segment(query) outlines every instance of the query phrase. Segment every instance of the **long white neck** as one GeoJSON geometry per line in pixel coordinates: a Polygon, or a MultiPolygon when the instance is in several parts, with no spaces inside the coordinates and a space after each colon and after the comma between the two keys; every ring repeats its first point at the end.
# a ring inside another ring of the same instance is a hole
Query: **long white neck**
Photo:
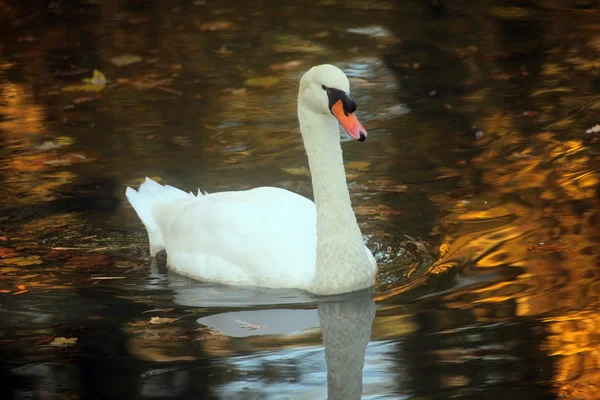
{"type": "Polygon", "coordinates": [[[314,197],[317,211],[317,249],[316,272],[310,291],[319,294],[333,294],[362,289],[374,285],[374,269],[367,255],[360,230],[351,204],[343,162],[338,122],[332,115],[316,113],[304,106],[300,97],[298,103],[298,116],[311,171],[314,197]]]}

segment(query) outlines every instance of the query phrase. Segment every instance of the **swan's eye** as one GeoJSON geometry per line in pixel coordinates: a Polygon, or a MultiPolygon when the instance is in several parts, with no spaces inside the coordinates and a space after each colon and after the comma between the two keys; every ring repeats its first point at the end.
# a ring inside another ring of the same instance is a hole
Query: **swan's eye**
{"type": "Polygon", "coordinates": [[[328,88],[324,85],[320,86],[322,87],[322,89],[326,91],[327,89],[328,88]]]}

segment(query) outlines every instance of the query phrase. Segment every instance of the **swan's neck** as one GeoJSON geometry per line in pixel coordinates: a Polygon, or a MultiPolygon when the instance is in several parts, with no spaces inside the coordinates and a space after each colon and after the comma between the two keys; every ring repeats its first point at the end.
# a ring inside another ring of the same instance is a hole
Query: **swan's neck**
{"type": "Polygon", "coordinates": [[[333,294],[366,288],[373,284],[374,271],[365,249],[361,232],[351,205],[343,162],[338,122],[332,115],[318,114],[303,106],[302,101],[298,101],[298,116],[311,171],[314,197],[317,211],[317,249],[316,272],[311,291],[320,294],[333,294]]]}

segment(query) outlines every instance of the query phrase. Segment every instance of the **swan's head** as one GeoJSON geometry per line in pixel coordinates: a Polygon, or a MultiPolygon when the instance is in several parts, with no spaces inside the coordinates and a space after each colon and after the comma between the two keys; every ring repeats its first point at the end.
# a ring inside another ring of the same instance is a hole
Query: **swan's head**
{"type": "Polygon", "coordinates": [[[352,138],[361,142],[365,140],[367,136],[367,132],[361,124],[354,113],[357,107],[355,102],[350,92],[350,86],[349,81],[345,74],[338,68],[332,65],[324,64],[312,68],[304,74],[300,82],[300,92],[299,96],[304,106],[316,113],[332,114],[352,138]]]}

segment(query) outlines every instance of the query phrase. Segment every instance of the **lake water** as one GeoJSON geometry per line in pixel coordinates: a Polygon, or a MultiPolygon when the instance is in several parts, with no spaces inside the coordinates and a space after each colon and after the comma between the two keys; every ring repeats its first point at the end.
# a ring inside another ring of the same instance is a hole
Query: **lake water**
{"type": "Polygon", "coordinates": [[[5,399],[359,399],[505,399],[600,398],[600,24],[598,0],[506,1],[313,0],[302,2],[258,1],[60,1],[44,2],[0,0],[0,398],[5,399]],[[367,244],[380,263],[377,284],[374,290],[322,299],[298,291],[224,287],[193,281],[167,272],[150,261],[145,229],[124,197],[125,187],[139,185],[146,176],[188,190],[233,190],[265,185],[283,187],[309,197],[313,196],[296,116],[297,82],[310,66],[326,62],[338,65],[349,75],[360,118],[370,136],[364,144],[342,139],[352,201],[367,244]]]}

